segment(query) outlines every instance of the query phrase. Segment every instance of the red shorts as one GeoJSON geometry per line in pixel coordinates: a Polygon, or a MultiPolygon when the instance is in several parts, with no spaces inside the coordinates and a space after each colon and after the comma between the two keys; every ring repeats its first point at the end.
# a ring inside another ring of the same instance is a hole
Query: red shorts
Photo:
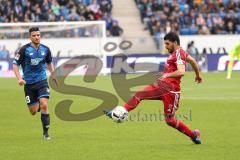
{"type": "Polygon", "coordinates": [[[135,95],[138,99],[143,100],[162,100],[164,105],[164,112],[166,116],[169,116],[174,115],[179,106],[180,92],[181,91],[174,91],[173,86],[172,84],[161,82],[160,84],[156,85],[150,85],[146,86],[143,90],[136,93],[135,95]]]}

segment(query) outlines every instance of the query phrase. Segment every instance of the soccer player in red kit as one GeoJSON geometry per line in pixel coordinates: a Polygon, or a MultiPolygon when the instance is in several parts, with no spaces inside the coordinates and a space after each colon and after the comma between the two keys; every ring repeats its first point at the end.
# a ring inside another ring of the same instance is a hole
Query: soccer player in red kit
{"type": "MultiPolygon", "coordinates": [[[[152,85],[147,86],[141,91],[136,92],[134,96],[123,106],[128,112],[132,110],[137,107],[141,100],[149,100],[158,99],[163,101],[164,106],[164,110],[165,120],[168,125],[174,128],[188,136],[196,144],[201,144],[200,135],[200,131],[196,129],[192,131],[189,127],[175,117],[175,113],[178,109],[180,96],[180,87],[181,77],[185,75],[186,62],[190,63],[196,75],[195,80],[197,83],[201,83],[202,79],[200,75],[198,66],[195,60],[183,50],[180,46],[180,41],[179,36],[175,33],[171,32],[166,34],[164,38],[164,42],[166,48],[170,54],[167,60],[164,71],[161,77],[157,79],[157,83],[152,85]]],[[[112,119],[111,111],[105,113],[112,119]]]]}

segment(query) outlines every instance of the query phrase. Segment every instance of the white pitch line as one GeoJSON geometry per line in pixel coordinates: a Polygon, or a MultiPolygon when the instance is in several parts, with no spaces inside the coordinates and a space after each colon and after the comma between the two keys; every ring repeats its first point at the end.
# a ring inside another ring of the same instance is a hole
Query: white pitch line
{"type": "Polygon", "coordinates": [[[188,96],[183,96],[185,97],[181,97],[181,99],[185,99],[196,100],[239,100],[240,102],[240,97],[210,97],[212,96],[206,97],[195,97],[197,96],[192,97],[188,96]]]}

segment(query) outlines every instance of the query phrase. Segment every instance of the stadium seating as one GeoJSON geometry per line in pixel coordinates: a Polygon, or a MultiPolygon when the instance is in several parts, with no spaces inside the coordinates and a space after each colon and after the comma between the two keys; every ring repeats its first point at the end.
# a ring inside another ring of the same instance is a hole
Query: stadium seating
{"type": "Polygon", "coordinates": [[[142,21],[150,31],[151,34],[154,35],[159,34],[156,32],[164,32],[173,31],[178,32],[183,35],[206,34],[235,34],[239,33],[240,17],[240,1],[224,0],[216,1],[200,0],[196,1],[182,0],[161,0],[163,1],[155,0],[135,0],[140,12],[142,21]],[[161,23],[159,27],[164,28],[160,30],[155,29],[157,23],[155,20],[161,23]],[[167,22],[170,22],[170,25],[167,25],[167,22]]]}
{"type": "MultiPolygon", "coordinates": [[[[107,25],[108,36],[119,36],[112,33],[112,28],[113,24],[118,24],[116,20],[113,19],[111,15],[112,5],[112,0],[37,0],[33,1],[27,0],[14,0],[10,1],[6,0],[0,0],[0,23],[19,22],[40,22],[63,21],[85,21],[102,20],[106,21],[107,25]]],[[[79,37],[83,34],[78,34],[79,37]]]]}

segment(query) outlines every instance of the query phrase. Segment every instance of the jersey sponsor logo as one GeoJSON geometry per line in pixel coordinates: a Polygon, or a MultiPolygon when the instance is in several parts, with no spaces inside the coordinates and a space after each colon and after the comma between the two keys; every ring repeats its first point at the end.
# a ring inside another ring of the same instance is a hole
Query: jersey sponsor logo
{"type": "Polygon", "coordinates": [[[31,56],[35,53],[31,53],[29,55],[31,56]]]}
{"type": "Polygon", "coordinates": [[[42,58],[34,58],[36,59],[31,59],[31,65],[37,65],[44,59],[42,58]]]}
{"type": "Polygon", "coordinates": [[[42,52],[41,55],[44,56],[45,54],[45,52],[42,52]]]}

